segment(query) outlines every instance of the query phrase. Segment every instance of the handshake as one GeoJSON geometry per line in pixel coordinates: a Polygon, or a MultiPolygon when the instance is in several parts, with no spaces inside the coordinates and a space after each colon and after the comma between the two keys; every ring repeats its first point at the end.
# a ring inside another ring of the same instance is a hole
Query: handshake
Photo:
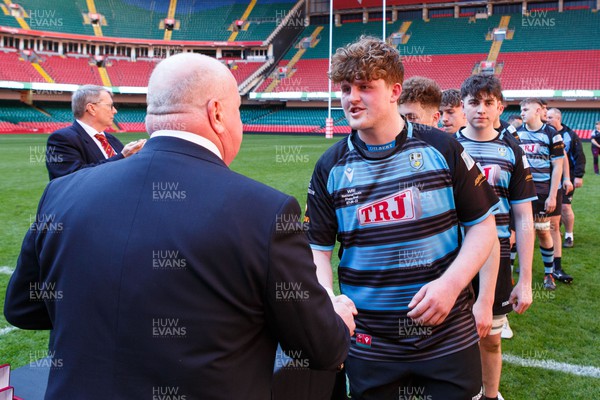
{"type": "Polygon", "coordinates": [[[335,296],[331,290],[332,289],[327,289],[327,291],[330,296],[331,301],[335,311],[342,319],[348,328],[350,332],[350,336],[354,335],[354,331],[356,326],[354,320],[354,316],[358,314],[358,312],[353,301],[345,295],[335,296]]]}

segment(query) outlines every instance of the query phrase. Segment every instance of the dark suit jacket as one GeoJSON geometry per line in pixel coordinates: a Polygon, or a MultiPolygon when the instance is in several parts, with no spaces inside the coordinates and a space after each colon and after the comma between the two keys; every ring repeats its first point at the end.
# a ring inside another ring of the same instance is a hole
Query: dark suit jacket
{"type": "Polygon", "coordinates": [[[292,367],[334,370],[345,358],[349,344],[349,332],[317,280],[312,255],[301,224],[297,223],[301,211],[296,199],[229,170],[221,160],[206,149],[180,139],[159,136],[149,140],[138,156],[84,170],[50,182],[40,201],[37,219],[25,236],[21,253],[7,290],[4,313],[10,323],[24,329],[52,329],[50,351],[53,358],[46,399],[150,399],[154,395],[186,395],[185,399],[269,399],[274,364],[285,358],[275,351],[278,340],[287,353],[299,359],[292,367]]]}
{"type": "Polygon", "coordinates": [[[46,152],[46,164],[49,174],[49,180],[69,174],[83,168],[93,167],[107,162],[119,160],[124,158],[121,152],[125,146],[113,135],[106,133],[107,139],[117,154],[110,158],[106,159],[94,141],[77,121],[74,121],[73,125],[57,130],[48,137],[46,152]]]}

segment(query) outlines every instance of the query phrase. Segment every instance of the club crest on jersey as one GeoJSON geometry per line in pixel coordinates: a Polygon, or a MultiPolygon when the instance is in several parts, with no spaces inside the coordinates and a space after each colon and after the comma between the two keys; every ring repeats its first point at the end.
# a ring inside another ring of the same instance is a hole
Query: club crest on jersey
{"type": "Polygon", "coordinates": [[[417,170],[421,169],[422,168],[424,163],[423,160],[423,156],[421,152],[414,152],[409,154],[409,159],[411,167],[417,170]]]}
{"type": "Polygon", "coordinates": [[[504,147],[498,147],[498,154],[502,157],[506,157],[507,153],[507,149],[504,147]]]}
{"type": "Polygon", "coordinates": [[[495,164],[491,164],[493,165],[485,165],[481,168],[489,184],[494,185],[496,184],[499,178],[501,170],[500,166],[495,164]]]}
{"type": "Polygon", "coordinates": [[[383,223],[395,223],[403,221],[417,220],[421,215],[421,209],[419,191],[416,187],[411,188],[399,191],[391,195],[367,204],[357,209],[357,217],[360,225],[365,225],[383,223]]]}

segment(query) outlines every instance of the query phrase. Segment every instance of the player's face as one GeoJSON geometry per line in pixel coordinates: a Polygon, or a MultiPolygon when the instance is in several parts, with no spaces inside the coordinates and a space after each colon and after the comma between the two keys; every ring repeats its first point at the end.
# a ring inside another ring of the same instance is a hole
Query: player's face
{"type": "Polygon", "coordinates": [[[538,104],[534,103],[527,103],[521,106],[521,116],[523,123],[527,124],[531,124],[541,117],[541,108],[538,104]]]}
{"type": "Polygon", "coordinates": [[[462,127],[466,126],[466,117],[464,112],[461,107],[445,106],[447,107],[441,107],[441,113],[442,129],[446,132],[450,134],[454,134],[462,127]]]}
{"type": "Polygon", "coordinates": [[[501,104],[496,97],[485,94],[481,94],[480,98],[476,98],[469,95],[462,100],[464,113],[465,113],[468,124],[476,130],[493,129],[494,123],[501,113],[501,104]]]}
{"type": "Polygon", "coordinates": [[[555,129],[560,130],[561,123],[556,113],[552,111],[549,111],[547,114],[547,123],[555,128],[555,129]]]}
{"type": "Polygon", "coordinates": [[[417,123],[430,126],[437,127],[437,123],[439,119],[439,111],[434,111],[428,110],[422,106],[420,102],[406,102],[398,105],[398,111],[400,114],[405,116],[407,120],[413,123],[417,123]]]}
{"type": "Polygon", "coordinates": [[[548,117],[547,114],[548,114],[548,110],[547,105],[542,105],[541,108],[541,120],[544,122],[546,122],[548,117]]]}
{"type": "Polygon", "coordinates": [[[378,132],[376,127],[385,125],[391,119],[391,114],[395,112],[395,105],[401,90],[400,84],[388,85],[383,79],[379,79],[370,81],[356,80],[352,82],[344,81],[341,84],[341,90],[342,94],[341,101],[345,114],[347,120],[351,128],[360,131],[367,131],[378,132]]]}

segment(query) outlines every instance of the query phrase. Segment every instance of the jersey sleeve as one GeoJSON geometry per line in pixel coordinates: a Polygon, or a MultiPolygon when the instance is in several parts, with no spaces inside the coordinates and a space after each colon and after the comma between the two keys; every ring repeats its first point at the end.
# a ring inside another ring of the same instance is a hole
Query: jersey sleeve
{"type": "Polygon", "coordinates": [[[564,157],[564,143],[561,134],[556,131],[555,129],[551,129],[550,140],[551,140],[550,147],[550,154],[551,160],[559,159],[564,157]]]}
{"type": "Polygon", "coordinates": [[[574,177],[581,178],[584,176],[585,172],[586,159],[581,140],[575,132],[571,132],[572,141],[571,148],[572,157],[574,165],[574,177]]]}
{"type": "Polygon", "coordinates": [[[459,220],[463,225],[468,226],[474,225],[482,221],[490,215],[497,207],[499,200],[493,189],[488,183],[479,167],[463,147],[456,141],[453,150],[449,155],[448,163],[451,169],[453,184],[453,190],[456,209],[459,220]]]}
{"type": "Polygon", "coordinates": [[[509,184],[508,198],[511,203],[515,204],[532,201],[537,199],[535,186],[526,156],[523,150],[517,144],[516,146],[510,146],[514,153],[515,159],[514,167],[509,184]]]}
{"type": "Polygon", "coordinates": [[[313,172],[308,188],[306,212],[304,220],[308,228],[307,233],[311,248],[316,250],[331,251],[335,246],[335,241],[338,227],[333,198],[327,187],[330,169],[325,166],[322,157],[317,163],[313,172]]]}

